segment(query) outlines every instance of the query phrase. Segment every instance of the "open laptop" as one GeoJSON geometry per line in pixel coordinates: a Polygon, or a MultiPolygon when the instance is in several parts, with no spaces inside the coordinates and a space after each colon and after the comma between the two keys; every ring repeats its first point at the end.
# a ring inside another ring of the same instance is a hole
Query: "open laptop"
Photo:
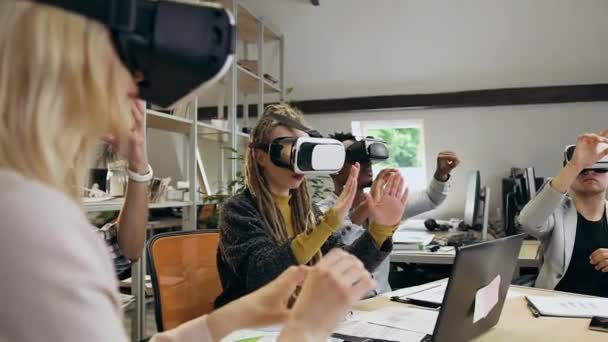
{"type": "Polygon", "coordinates": [[[465,246],[458,249],[441,308],[432,336],[428,336],[422,341],[443,342],[458,342],[467,341],[487,331],[497,323],[500,317],[504,303],[517,263],[524,235],[521,234],[465,246]]]}

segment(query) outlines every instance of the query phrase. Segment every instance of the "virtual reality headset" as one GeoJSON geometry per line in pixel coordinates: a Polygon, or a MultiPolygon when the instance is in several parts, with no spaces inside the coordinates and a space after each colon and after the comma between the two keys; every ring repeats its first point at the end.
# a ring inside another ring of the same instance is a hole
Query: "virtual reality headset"
{"type": "Polygon", "coordinates": [[[57,7],[99,22],[105,25],[110,32],[114,46],[122,62],[133,74],[137,73],[143,75],[143,80],[139,83],[140,97],[160,107],[170,108],[183,101],[187,101],[221,78],[229,68],[234,58],[235,40],[234,17],[219,5],[213,3],[189,4],[158,0],[33,0],[39,3],[57,7]]]}
{"type": "MultiPolygon", "coordinates": [[[[593,170],[604,171],[608,170],[608,156],[606,156],[590,167],[585,170],[593,170]]],[[[576,145],[569,145],[565,147],[564,156],[564,165],[568,163],[571,159],[574,154],[575,149],[576,145]]],[[[608,144],[599,143],[597,147],[599,153],[607,148],[608,148],[608,144]]]]}
{"type": "Polygon", "coordinates": [[[339,141],[333,139],[309,137],[282,137],[273,140],[270,144],[251,145],[252,147],[264,150],[268,153],[273,164],[283,168],[289,169],[298,174],[329,174],[338,172],[342,167],[344,163],[345,151],[343,144],[339,141]]]}
{"type": "Polygon", "coordinates": [[[309,134],[309,137],[282,137],[274,139],[270,144],[251,143],[248,147],[260,149],[268,153],[272,162],[277,166],[291,170],[298,174],[330,174],[339,172],[343,166],[345,158],[345,149],[342,143],[336,139],[323,138],[320,133],[305,126],[297,121],[282,115],[274,114],[269,114],[272,118],[278,121],[284,126],[300,130],[309,134]]]}
{"type": "Polygon", "coordinates": [[[354,164],[355,162],[364,163],[386,160],[389,156],[389,152],[385,143],[372,137],[368,137],[357,141],[351,145],[346,150],[346,161],[354,164]]]}

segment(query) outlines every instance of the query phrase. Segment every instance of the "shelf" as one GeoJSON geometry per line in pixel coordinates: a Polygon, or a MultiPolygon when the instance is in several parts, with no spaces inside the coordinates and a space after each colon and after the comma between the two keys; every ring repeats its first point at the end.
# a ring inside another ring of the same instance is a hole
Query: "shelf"
{"type": "MultiPolygon", "coordinates": [[[[237,64],[239,87],[240,90],[247,94],[257,94],[259,89],[259,76],[253,73],[241,66],[237,64]]],[[[264,79],[264,89],[265,93],[280,93],[281,91],[279,87],[275,85],[264,79]]]]}
{"type": "MultiPolygon", "coordinates": [[[[237,25],[238,37],[242,40],[248,43],[257,43],[257,24],[261,21],[259,17],[254,14],[250,9],[239,0],[238,15],[236,19],[237,25]]],[[[276,33],[276,31],[266,23],[263,22],[264,28],[264,41],[276,41],[280,39],[280,35],[276,33]]],[[[238,0],[221,0],[219,1],[226,9],[232,10],[232,2],[238,0]]]]}
{"type": "Polygon", "coordinates": [[[223,142],[226,135],[230,133],[229,130],[224,130],[226,129],[216,127],[210,124],[198,121],[197,124],[197,134],[203,138],[203,139],[223,142]]]}
{"type": "MultiPolygon", "coordinates": [[[[101,202],[87,203],[84,204],[84,208],[85,212],[92,212],[115,211],[119,211],[122,207],[124,202],[124,198],[117,198],[115,199],[109,200],[101,202]]],[[[149,204],[149,209],[169,208],[176,207],[184,207],[192,205],[192,202],[186,201],[164,201],[166,202],[152,203],[149,204]]]]}
{"type": "Polygon", "coordinates": [[[163,218],[159,219],[149,220],[146,228],[149,230],[155,229],[168,228],[182,226],[184,222],[182,218],[179,218],[172,217],[168,218],[163,218]]]}
{"type": "Polygon", "coordinates": [[[189,133],[192,125],[192,120],[148,109],[147,108],[146,113],[147,120],[146,121],[146,126],[149,128],[153,128],[166,131],[185,134],[189,133]]]}

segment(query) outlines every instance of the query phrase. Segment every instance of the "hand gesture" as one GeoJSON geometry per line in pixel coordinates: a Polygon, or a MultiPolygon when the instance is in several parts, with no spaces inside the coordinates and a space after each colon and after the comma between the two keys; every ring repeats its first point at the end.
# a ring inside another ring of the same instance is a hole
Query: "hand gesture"
{"type": "Polygon", "coordinates": [[[452,170],[457,167],[460,163],[459,159],[454,152],[448,151],[440,151],[437,157],[437,166],[434,178],[435,177],[438,180],[443,182],[447,181],[452,170]]]}
{"type": "Polygon", "coordinates": [[[207,319],[210,333],[214,341],[219,341],[223,337],[227,335],[234,330],[269,326],[285,322],[289,316],[290,312],[288,308],[288,304],[297,287],[302,284],[309,271],[308,266],[292,266],[285,271],[276,279],[264,287],[225,306],[210,314],[207,319]]]}
{"type": "Polygon", "coordinates": [[[335,206],[333,207],[340,222],[342,221],[348,212],[352,205],[357,191],[357,180],[360,168],[359,163],[355,163],[351,168],[348,179],[347,180],[340,195],[337,200],[335,206]]]}
{"type": "MultiPolygon", "coordinates": [[[[126,147],[126,154],[129,169],[132,171],[143,175],[148,173],[148,164],[145,152],[145,140],[144,117],[145,107],[143,101],[135,100],[131,104],[131,112],[133,119],[133,124],[130,130],[128,138],[128,144],[126,147]]],[[[120,151],[120,145],[121,143],[118,138],[111,134],[103,136],[102,140],[108,144],[111,145],[114,150],[120,151]]]]}
{"type": "Polygon", "coordinates": [[[358,301],[367,293],[377,285],[359,259],[340,249],[335,249],[322,258],[320,262],[310,269],[303,285],[302,290],[293,308],[287,323],[282,331],[278,341],[326,341],[336,327],[344,318],[352,305],[358,301]]]}
{"type": "Polygon", "coordinates": [[[399,224],[405,210],[408,198],[409,189],[405,186],[403,177],[397,173],[392,173],[389,178],[381,193],[373,195],[367,194],[367,199],[371,218],[376,224],[391,226],[399,224]]]}
{"type": "Polygon", "coordinates": [[[598,271],[605,272],[603,273],[608,272],[608,248],[599,248],[590,255],[590,263],[596,267],[594,268],[598,271]]]}
{"type": "Polygon", "coordinates": [[[600,135],[588,133],[578,136],[574,153],[570,161],[572,164],[582,169],[590,167],[608,154],[608,143],[608,131],[605,131],[600,135]]]}

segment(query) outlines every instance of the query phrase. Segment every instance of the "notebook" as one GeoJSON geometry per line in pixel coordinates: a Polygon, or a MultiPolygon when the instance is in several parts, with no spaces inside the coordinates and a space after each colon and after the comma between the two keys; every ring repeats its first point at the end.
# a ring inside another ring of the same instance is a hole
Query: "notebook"
{"type": "Polygon", "coordinates": [[[535,316],[569,317],[574,318],[590,318],[594,316],[608,316],[608,298],[590,297],[558,296],[551,297],[537,296],[527,296],[525,297],[529,307],[535,316]]]}

